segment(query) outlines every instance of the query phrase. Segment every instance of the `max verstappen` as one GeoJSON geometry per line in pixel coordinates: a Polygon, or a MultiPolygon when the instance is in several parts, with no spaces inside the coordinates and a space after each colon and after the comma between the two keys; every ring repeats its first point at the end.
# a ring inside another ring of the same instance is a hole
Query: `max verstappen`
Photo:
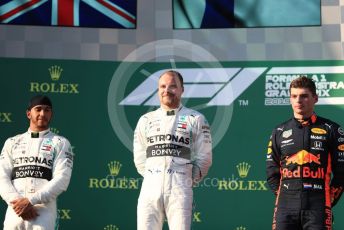
{"type": "Polygon", "coordinates": [[[271,138],[269,142],[266,163],[267,177],[267,181],[272,190],[276,195],[276,199],[273,220],[272,229],[283,230],[324,230],[332,229],[332,214],[331,209],[338,201],[343,191],[344,181],[344,130],[336,123],[324,118],[317,116],[314,112],[314,105],[318,100],[315,83],[309,78],[302,76],[290,82],[290,101],[294,114],[293,118],[279,125],[273,130],[271,138]]]}
{"type": "Polygon", "coordinates": [[[30,100],[26,113],[30,123],[28,131],[22,134],[10,138],[6,141],[0,156],[0,195],[8,205],[5,218],[4,225],[4,230],[48,230],[57,229],[57,216],[56,199],[58,195],[67,189],[71,175],[73,163],[73,156],[69,141],[65,138],[52,133],[49,129],[49,124],[52,117],[52,104],[49,98],[41,95],[37,95],[30,100]]]}
{"type": "Polygon", "coordinates": [[[180,102],[183,91],[183,79],[180,73],[176,71],[170,70],[161,75],[158,84],[158,95],[162,106],[158,109],[144,115],[139,119],[134,136],[134,160],[137,170],[144,178],[138,202],[137,211],[137,229],[142,230],[155,230],[162,229],[165,217],[167,218],[169,229],[180,230],[189,230],[191,226],[193,195],[192,186],[206,176],[212,161],[212,148],[210,130],[207,122],[203,115],[196,111],[184,107],[180,102]]]}

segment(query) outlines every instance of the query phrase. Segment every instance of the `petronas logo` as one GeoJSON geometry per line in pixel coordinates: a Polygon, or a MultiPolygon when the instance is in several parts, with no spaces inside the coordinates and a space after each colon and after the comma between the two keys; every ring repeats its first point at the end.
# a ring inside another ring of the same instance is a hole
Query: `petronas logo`
{"type": "Polygon", "coordinates": [[[238,171],[239,176],[242,178],[246,178],[248,174],[249,170],[251,166],[247,163],[245,162],[241,162],[243,163],[240,163],[236,166],[238,171]]]}
{"type": "Polygon", "coordinates": [[[117,161],[113,161],[109,163],[108,162],[108,166],[110,173],[111,176],[117,176],[119,173],[122,166],[123,165],[119,162],[117,161]]]}
{"type": "Polygon", "coordinates": [[[115,225],[108,225],[104,227],[104,230],[119,230],[119,228],[115,225]]]}
{"type": "Polygon", "coordinates": [[[54,81],[56,81],[60,79],[63,69],[59,66],[55,65],[56,66],[53,66],[48,69],[50,74],[51,79],[54,81]]]}

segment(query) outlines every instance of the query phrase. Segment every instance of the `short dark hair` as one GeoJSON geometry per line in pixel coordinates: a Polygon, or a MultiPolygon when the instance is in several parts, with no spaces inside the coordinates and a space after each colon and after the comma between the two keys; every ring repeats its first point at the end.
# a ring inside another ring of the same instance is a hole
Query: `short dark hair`
{"type": "Polygon", "coordinates": [[[181,84],[182,89],[184,87],[183,84],[183,78],[181,74],[177,71],[173,70],[168,70],[166,71],[160,75],[159,79],[160,79],[162,75],[167,74],[169,74],[177,76],[181,84]]]}
{"type": "Polygon", "coordinates": [[[310,90],[313,95],[316,95],[316,86],[313,80],[312,79],[307,77],[308,76],[303,75],[293,80],[290,84],[289,91],[291,91],[291,88],[306,88],[310,90]]]}

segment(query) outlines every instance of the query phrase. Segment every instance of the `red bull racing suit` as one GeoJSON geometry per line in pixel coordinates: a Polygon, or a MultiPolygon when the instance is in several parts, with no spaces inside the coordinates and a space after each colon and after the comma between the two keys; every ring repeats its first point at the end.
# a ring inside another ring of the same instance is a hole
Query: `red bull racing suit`
{"type": "Polygon", "coordinates": [[[16,229],[21,230],[28,229],[47,230],[56,229],[57,225],[57,216],[56,199],[58,195],[67,189],[71,175],[73,163],[73,155],[68,140],[53,133],[49,129],[38,133],[29,132],[10,138],[6,141],[0,156],[0,195],[6,202],[8,206],[4,223],[4,229],[16,229]],[[15,213],[9,202],[22,197],[26,197],[37,211],[39,216],[34,219],[29,221],[25,221],[15,213]]]}
{"type": "Polygon", "coordinates": [[[344,130],[337,124],[329,120],[316,116],[314,113],[305,126],[294,118],[281,124],[274,129],[269,143],[266,162],[267,170],[267,181],[273,192],[277,195],[275,205],[272,229],[284,230],[299,229],[317,230],[332,229],[332,216],[331,209],[338,201],[343,191],[344,181],[344,130]]]}
{"type": "Polygon", "coordinates": [[[207,173],[212,161],[212,153],[211,138],[209,126],[203,115],[193,110],[180,106],[178,109],[167,111],[161,108],[142,116],[139,120],[135,131],[134,144],[134,160],[137,170],[144,178],[138,202],[137,213],[137,227],[139,230],[162,229],[164,218],[167,217],[169,229],[189,230],[191,225],[193,194],[192,188],[194,181],[200,181],[207,173]]]}

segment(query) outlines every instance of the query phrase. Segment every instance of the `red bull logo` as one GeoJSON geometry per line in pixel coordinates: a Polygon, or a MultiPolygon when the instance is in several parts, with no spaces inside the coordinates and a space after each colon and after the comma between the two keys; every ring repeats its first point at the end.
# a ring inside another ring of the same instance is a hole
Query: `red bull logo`
{"type": "Polygon", "coordinates": [[[302,150],[291,156],[287,157],[286,158],[286,165],[292,164],[296,164],[299,165],[297,168],[292,171],[285,167],[282,171],[282,177],[285,178],[300,178],[302,174],[303,179],[304,178],[311,178],[324,179],[325,176],[324,169],[319,167],[316,171],[312,171],[310,167],[309,166],[305,166],[301,167],[303,165],[311,163],[315,163],[319,165],[321,165],[320,160],[320,154],[316,155],[310,153],[305,150],[302,150]]]}
{"type": "Polygon", "coordinates": [[[287,156],[286,159],[286,165],[293,164],[302,165],[310,163],[315,163],[320,165],[320,154],[316,155],[313,154],[306,151],[306,150],[302,150],[291,156],[287,156]]]}
{"type": "Polygon", "coordinates": [[[312,171],[309,166],[303,166],[301,171],[301,166],[299,166],[294,170],[292,171],[286,168],[285,167],[282,171],[282,177],[285,178],[301,178],[301,172],[303,178],[309,178],[320,179],[324,179],[325,177],[324,169],[319,167],[316,171],[312,171]]]}

